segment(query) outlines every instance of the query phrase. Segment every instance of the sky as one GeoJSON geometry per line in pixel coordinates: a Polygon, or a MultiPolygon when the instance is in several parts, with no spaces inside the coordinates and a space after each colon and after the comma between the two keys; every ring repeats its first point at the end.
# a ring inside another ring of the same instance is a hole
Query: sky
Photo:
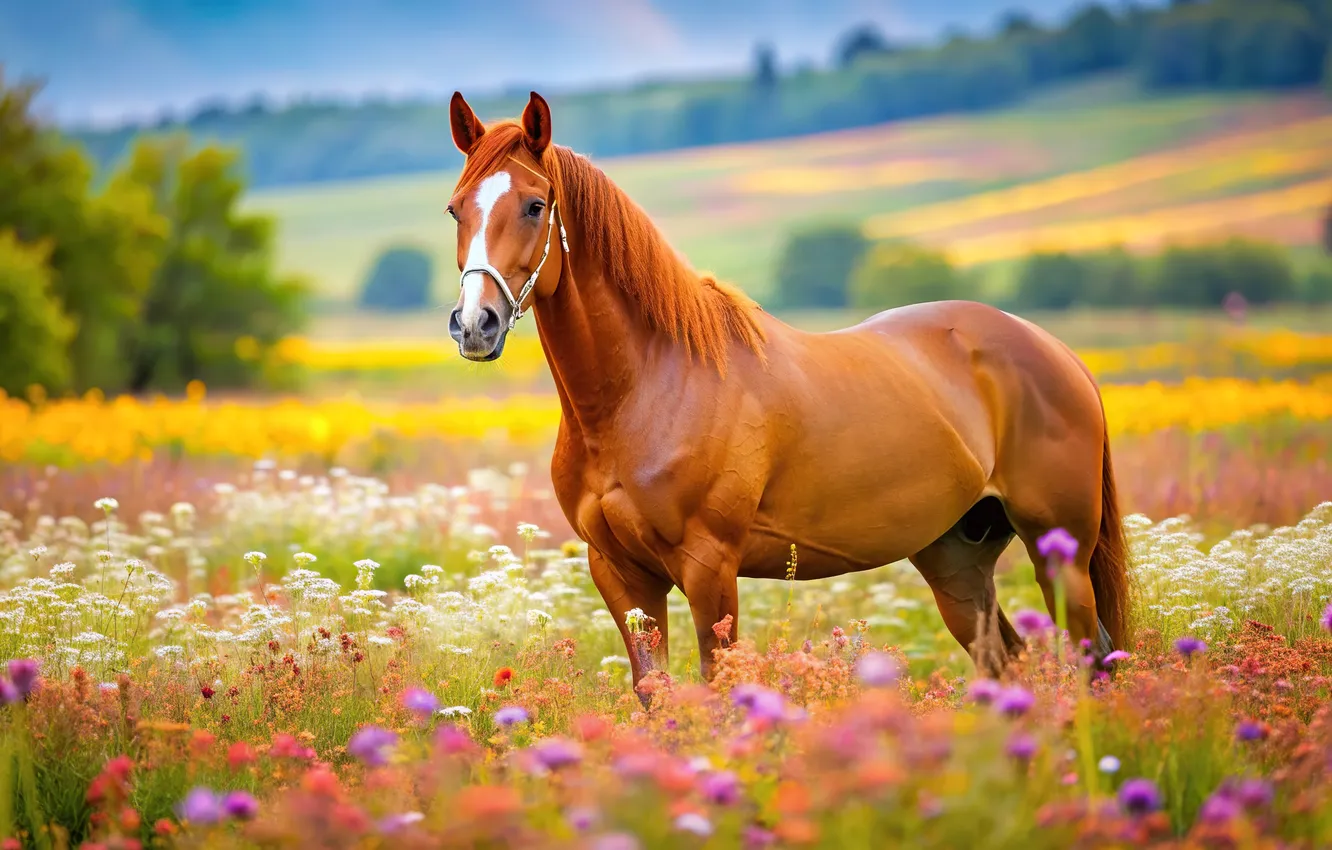
{"type": "Polygon", "coordinates": [[[7,81],[34,76],[47,81],[37,106],[44,115],[68,125],[101,125],[155,118],[167,110],[182,112],[213,98],[237,103],[259,94],[276,104],[298,97],[445,97],[457,88],[474,95],[523,86],[546,91],[738,70],[749,65],[756,42],[772,43],[784,67],[806,60],[826,65],[838,36],[854,25],[869,21],[894,40],[931,40],[951,25],[987,32],[1007,9],[1019,8],[1046,22],[1058,21],[1082,3],[1077,0],[645,0],[135,0],[0,0],[0,65],[7,81]]]}

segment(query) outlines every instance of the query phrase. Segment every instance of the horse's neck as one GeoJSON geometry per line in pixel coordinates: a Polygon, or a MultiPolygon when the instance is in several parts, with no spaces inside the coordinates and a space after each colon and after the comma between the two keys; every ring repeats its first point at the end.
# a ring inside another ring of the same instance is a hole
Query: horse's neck
{"type": "Polygon", "coordinates": [[[586,435],[593,434],[608,421],[620,404],[633,390],[635,377],[642,363],[645,335],[641,317],[632,310],[624,293],[609,280],[597,263],[584,260],[574,266],[573,280],[566,278],[552,295],[537,304],[535,311],[539,332],[568,423],[586,435]]]}

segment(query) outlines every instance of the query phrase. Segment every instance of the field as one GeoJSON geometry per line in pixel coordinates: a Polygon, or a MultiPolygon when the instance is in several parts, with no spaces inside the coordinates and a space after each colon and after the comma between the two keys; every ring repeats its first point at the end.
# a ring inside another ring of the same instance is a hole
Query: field
{"type": "MultiPolygon", "coordinates": [[[[7,847],[805,847],[1325,847],[1332,838],[1332,394],[1332,344],[1325,315],[1256,311],[1242,324],[1205,315],[1068,314],[1047,323],[1075,346],[1101,381],[1133,554],[1134,637],[1106,670],[1091,670],[1051,622],[1020,546],[1001,561],[998,599],[1028,639],[1028,651],[998,682],[982,678],[943,627],[926,584],[906,561],[842,578],[802,582],[796,550],[785,582],[742,581],[739,639],[719,652],[717,679],[701,683],[687,604],[670,595],[671,667],[631,689],[626,646],[589,578],[585,554],[554,503],[546,470],[558,410],[537,352],[517,338],[500,370],[456,366],[422,317],[420,336],[390,345],[372,320],[349,320],[288,344],[288,356],[324,376],[325,393],[287,399],[223,398],[193,384],[184,398],[0,399],[0,659],[12,659],[0,680],[0,830],[7,847]]],[[[650,626],[635,625],[634,652],[661,638],[650,626]]],[[[808,328],[843,323],[845,316],[796,316],[808,328]]]]}
{"type": "MultiPolygon", "coordinates": [[[[970,116],[929,119],[794,139],[607,160],[601,165],[654,219],[694,265],[739,284],[761,301],[767,296],[781,244],[793,227],[815,220],[863,221],[872,238],[905,236],[946,247],[958,265],[1002,271],[1005,263],[1039,248],[1092,249],[1120,243],[1138,250],[1225,233],[1245,233],[1296,247],[1315,244],[1318,216],[1332,194],[1332,105],[1315,92],[1274,97],[1205,95],[1144,99],[1124,79],[1110,78],[1033,99],[1019,108],[970,116]]],[[[457,175],[440,173],[255,192],[250,204],[279,218],[281,264],[306,275],[327,306],[352,303],[378,252],[393,244],[416,244],[436,258],[436,300],[455,298],[453,225],[444,212],[457,175]]],[[[1005,273],[987,275],[984,286],[999,290],[1008,284],[1005,273]]]]}

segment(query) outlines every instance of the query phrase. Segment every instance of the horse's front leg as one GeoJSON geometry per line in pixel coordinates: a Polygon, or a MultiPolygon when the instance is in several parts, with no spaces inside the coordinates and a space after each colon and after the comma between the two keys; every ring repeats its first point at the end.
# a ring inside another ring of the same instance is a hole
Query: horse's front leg
{"type": "Polygon", "coordinates": [[[689,603],[699,646],[701,675],[710,682],[715,674],[715,653],[718,648],[737,640],[739,612],[737,579],[740,559],[738,547],[727,545],[711,535],[688,536],[677,552],[677,573],[682,589],[689,603]]]}
{"type": "MultiPolygon", "coordinates": [[[[588,548],[588,559],[591,576],[620,631],[626,647],[635,688],[646,674],[655,669],[666,670],[668,666],[668,648],[667,595],[672,587],[671,583],[633,565],[618,567],[593,547],[588,548]],[[636,635],[625,616],[634,609],[640,609],[648,620],[640,626],[646,634],[636,635]],[[660,632],[659,640],[652,648],[650,634],[654,627],[660,632]]],[[[639,694],[646,708],[647,699],[639,694]]]]}

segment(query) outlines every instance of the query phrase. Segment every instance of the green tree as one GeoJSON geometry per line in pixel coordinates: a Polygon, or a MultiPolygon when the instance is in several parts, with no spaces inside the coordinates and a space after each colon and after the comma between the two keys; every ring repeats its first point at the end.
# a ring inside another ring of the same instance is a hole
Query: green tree
{"type": "Polygon", "coordinates": [[[1016,302],[1022,307],[1035,309],[1058,310],[1068,309],[1080,300],[1087,285],[1087,277],[1085,265],[1080,259],[1064,252],[1045,253],[1034,253],[1026,259],[1018,273],[1016,289],[1016,302]]]}
{"type": "Polygon", "coordinates": [[[118,355],[119,340],[137,318],[141,302],[155,269],[166,224],[152,211],[150,197],[135,187],[112,187],[97,195],[90,194],[92,169],[85,157],[51,130],[41,127],[31,113],[31,104],[39,88],[28,83],[7,88],[0,76],[0,230],[10,230],[23,245],[47,244],[51,289],[76,328],[69,347],[74,387],[117,389],[125,378],[124,362],[118,355]]]}
{"type": "Polygon", "coordinates": [[[418,248],[405,246],[395,246],[387,249],[378,257],[363,287],[360,299],[361,306],[370,309],[397,311],[422,309],[430,305],[433,265],[430,255],[418,248]]]}
{"type": "Polygon", "coordinates": [[[869,245],[858,224],[837,223],[812,226],[797,231],[789,236],[778,263],[775,299],[779,308],[837,308],[846,306],[848,284],[852,273],[869,245]]]}
{"type": "Polygon", "coordinates": [[[238,211],[244,188],[235,151],[209,146],[190,153],[184,138],[141,140],[125,168],[112,179],[113,188],[129,191],[138,187],[148,192],[157,211],[169,224],[161,261],[145,299],[141,320],[127,340],[126,350],[131,369],[129,387],[136,391],[152,388],[175,389],[196,378],[214,386],[246,386],[256,381],[274,344],[302,326],[305,289],[299,281],[276,276],[273,267],[274,224],[271,219],[238,211]]]}
{"type": "Polygon", "coordinates": [[[877,244],[870,249],[852,275],[850,295],[852,304],[859,308],[880,310],[917,303],[965,298],[965,285],[960,275],[943,253],[927,247],[903,241],[890,241],[877,244]]]}
{"type": "Polygon", "coordinates": [[[1169,247],[1158,260],[1153,291],[1159,304],[1177,306],[1219,306],[1229,293],[1236,292],[1254,304],[1292,301],[1298,292],[1297,278],[1287,252],[1278,246],[1237,238],[1218,244],[1169,247]]]}
{"type": "MultiPolygon", "coordinates": [[[[1322,224],[1322,237],[1323,247],[1326,253],[1332,254],[1332,203],[1330,203],[1327,208],[1324,214],[1322,224]]],[[[1329,51],[1329,56],[1332,56],[1332,51],[1329,51]]]]}
{"type": "Polygon", "coordinates": [[[44,245],[24,245],[11,230],[0,231],[0,389],[12,396],[19,396],[32,384],[42,385],[48,392],[60,392],[68,385],[71,370],[66,347],[75,330],[53,292],[47,249],[44,245]]]}

